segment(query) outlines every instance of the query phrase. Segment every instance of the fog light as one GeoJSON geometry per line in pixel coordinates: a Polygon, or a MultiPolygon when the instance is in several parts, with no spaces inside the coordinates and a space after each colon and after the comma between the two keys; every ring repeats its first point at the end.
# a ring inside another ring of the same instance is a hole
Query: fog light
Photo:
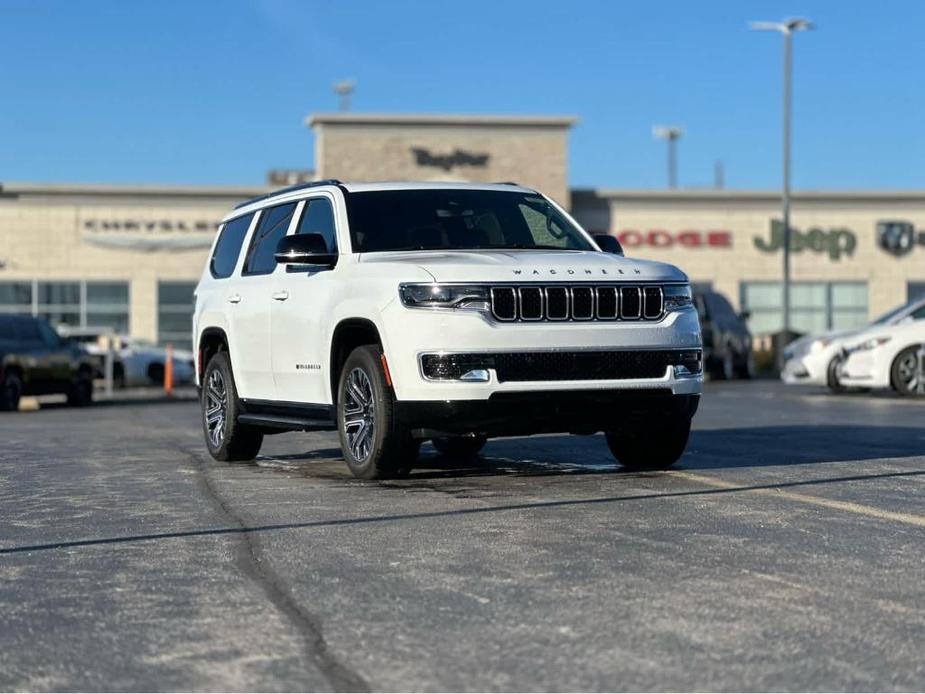
{"type": "Polygon", "coordinates": [[[491,355],[469,354],[426,354],[421,356],[421,366],[424,377],[429,380],[456,380],[470,382],[486,382],[490,380],[489,369],[494,367],[494,361],[491,355]]]}
{"type": "Polygon", "coordinates": [[[690,377],[702,373],[702,354],[700,350],[686,350],[678,353],[674,366],[674,377],[690,377]]]}
{"type": "Polygon", "coordinates": [[[459,380],[471,382],[488,382],[490,378],[489,373],[487,369],[474,369],[460,376],[459,380]]]}

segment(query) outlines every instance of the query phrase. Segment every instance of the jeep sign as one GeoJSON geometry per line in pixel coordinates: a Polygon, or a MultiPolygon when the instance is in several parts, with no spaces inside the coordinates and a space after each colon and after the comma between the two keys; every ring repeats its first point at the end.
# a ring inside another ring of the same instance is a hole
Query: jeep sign
{"type": "MultiPolygon", "coordinates": [[[[790,250],[797,253],[807,250],[817,253],[825,253],[833,260],[838,260],[844,255],[851,256],[856,248],[857,240],[854,232],[846,228],[837,228],[825,229],[817,227],[813,227],[803,231],[791,226],[790,250]]],[[[753,240],[755,247],[759,250],[765,252],[775,252],[783,248],[783,224],[778,220],[770,220],[770,236],[767,240],[755,235],[753,240]]]]}

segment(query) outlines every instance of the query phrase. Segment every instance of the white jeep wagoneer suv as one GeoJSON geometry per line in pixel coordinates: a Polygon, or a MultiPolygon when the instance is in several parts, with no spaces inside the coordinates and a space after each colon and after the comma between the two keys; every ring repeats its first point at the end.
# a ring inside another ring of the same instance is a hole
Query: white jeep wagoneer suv
{"type": "Polygon", "coordinates": [[[421,442],[429,438],[447,456],[474,456],[489,437],[565,432],[588,435],[603,431],[612,454],[628,469],[664,469],[683,454],[702,387],[701,334],[686,275],[671,265],[625,258],[613,237],[591,237],[558,205],[534,190],[512,184],[402,183],[349,184],[331,180],[295,186],[241,204],[223,220],[195,295],[194,336],[205,438],[210,454],[218,460],[248,460],[258,455],[264,435],[290,430],[338,430],[346,464],[360,478],[380,478],[404,474],[412,468],[421,442]]]}

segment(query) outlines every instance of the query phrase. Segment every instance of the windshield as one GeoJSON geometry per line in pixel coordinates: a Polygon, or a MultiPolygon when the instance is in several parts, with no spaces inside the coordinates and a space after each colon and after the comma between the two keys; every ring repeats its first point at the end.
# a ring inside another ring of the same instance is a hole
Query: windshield
{"type": "Polygon", "coordinates": [[[396,190],[352,193],[347,197],[353,252],[370,252],[416,250],[539,249],[562,250],[595,250],[578,228],[572,224],[542,196],[511,191],[434,189],[430,190],[396,190]]]}
{"type": "Polygon", "coordinates": [[[915,300],[892,310],[873,321],[872,325],[886,325],[891,323],[909,311],[914,307],[922,303],[921,297],[915,300]]]}

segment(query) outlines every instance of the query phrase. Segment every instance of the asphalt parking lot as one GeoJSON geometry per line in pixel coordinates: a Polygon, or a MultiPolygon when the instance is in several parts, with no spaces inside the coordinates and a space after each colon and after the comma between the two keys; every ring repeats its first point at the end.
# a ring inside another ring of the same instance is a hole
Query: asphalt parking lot
{"type": "Polygon", "coordinates": [[[827,395],[821,391],[790,391],[771,381],[709,385],[688,451],[674,472],[629,475],[616,470],[602,437],[543,437],[490,441],[478,467],[455,468],[426,445],[419,468],[406,480],[375,484],[349,478],[331,434],[286,434],[269,438],[256,464],[217,464],[204,453],[196,403],[102,405],[83,411],[55,408],[0,417],[0,690],[753,690],[920,690],[925,688],[925,403],[883,397],[827,395]]]}

